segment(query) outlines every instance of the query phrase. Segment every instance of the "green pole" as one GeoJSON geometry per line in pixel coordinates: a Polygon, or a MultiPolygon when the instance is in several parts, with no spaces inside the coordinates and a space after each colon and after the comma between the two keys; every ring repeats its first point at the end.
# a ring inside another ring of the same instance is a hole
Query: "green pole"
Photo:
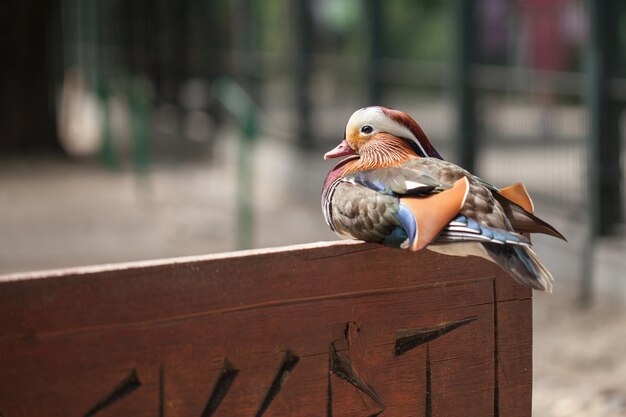
{"type": "Polygon", "coordinates": [[[475,172],[476,154],[477,149],[476,106],[471,77],[471,67],[474,56],[475,46],[475,27],[474,23],[475,9],[475,0],[454,0],[454,19],[456,30],[456,47],[454,59],[454,91],[457,120],[455,145],[457,162],[464,168],[471,172],[475,172]]]}
{"type": "Polygon", "coordinates": [[[367,51],[366,74],[368,86],[369,105],[378,105],[382,104],[381,68],[380,63],[382,46],[384,42],[382,38],[384,32],[382,29],[382,9],[380,0],[366,0],[365,7],[366,19],[368,23],[366,28],[367,38],[367,51]]]}
{"type": "Polygon", "coordinates": [[[101,122],[101,144],[99,153],[101,161],[108,170],[116,170],[119,166],[118,160],[112,138],[110,114],[109,107],[109,98],[110,94],[108,84],[103,77],[98,77],[96,88],[100,106],[101,122]]]}
{"type": "Polygon", "coordinates": [[[612,226],[621,220],[621,202],[622,198],[621,187],[622,174],[620,166],[621,153],[619,127],[620,104],[611,98],[609,86],[610,78],[614,75],[619,55],[615,53],[618,42],[618,26],[619,22],[618,3],[610,0],[588,0],[588,5],[590,34],[587,55],[587,105],[589,117],[589,137],[587,143],[587,164],[588,234],[583,256],[583,273],[581,279],[579,298],[580,305],[584,307],[591,305],[593,294],[593,262],[597,237],[611,233],[612,226]]]}
{"type": "Polygon", "coordinates": [[[238,0],[237,5],[238,16],[237,17],[237,38],[235,42],[240,52],[242,52],[239,70],[237,75],[238,81],[254,100],[259,100],[259,78],[261,74],[261,67],[259,59],[257,57],[257,43],[259,38],[258,23],[258,3],[252,0],[238,0]]]}
{"type": "Polygon", "coordinates": [[[152,100],[151,86],[147,80],[148,68],[149,46],[146,42],[148,38],[147,33],[149,15],[146,0],[130,2],[127,7],[130,25],[128,32],[131,56],[129,57],[131,74],[129,90],[129,101],[131,117],[131,127],[132,155],[133,165],[136,175],[143,176],[149,173],[150,151],[149,118],[152,100]]]}
{"type": "Polygon", "coordinates": [[[619,56],[616,52],[618,41],[618,3],[610,0],[589,0],[590,36],[588,55],[588,97],[587,102],[589,114],[588,171],[588,185],[591,231],[593,235],[609,235],[613,225],[621,220],[621,181],[619,120],[620,104],[610,96],[609,81],[615,74],[619,56]]]}
{"type": "Polygon", "coordinates": [[[227,78],[219,78],[213,83],[212,88],[213,93],[216,98],[234,118],[238,125],[239,131],[237,161],[237,248],[244,249],[252,247],[253,241],[253,207],[252,203],[253,183],[253,160],[254,144],[258,130],[257,107],[247,91],[231,79],[227,78]]]}
{"type": "Polygon", "coordinates": [[[92,11],[92,47],[93,55],[92,70],[93,72],[91,76],[99,102],[101,118],[101,144],[99,154],[101,161],[108,170],[114,170],[119,168],[118,156],[114,145],[112,136],[109,103],[111,92],[110,84],[107,76],[108,72],[105,67],[105,63],[101,56],[102,52],[101,46],[107,43],[108,27],[102,22],[107,22],[109,17],[105,13],[105,8],[102,2],[91,0],[84,5],[91,3],[92,11]]]}
{"type": "Polygon", "coordinates": [[[238,224],[237,247],[241,249],[251,248],[253,243],[252,231],[253,227],[252,185],[253,169],[253,146],[256,135],[256,113],[253,108],[249,108],[243,117],[238,146],[238,167],[237,215],[238,224]]]}
{"type": "Polygon", "coordinates": [[[149,116],[151,104],[151,100],[150,93],[147,86],[145,86],[141,79],[135,79],[131,81],[130,96],[131,120],[132,151],[132,155],[134,170],[137,175],[146,175],[149,170],[149,155],[150,151],[149,134],[149,116]]]}
{"type": "Polygon", "coordinates": [[[292,0],[293,7],[296,37],[295,48],[295,85],[297,116],[297,138],[300,146],[305,149],[313,147],[313,136],[311,133],[311,111],[310,88],[310,76],[312,64],[311,56],[312,48],[311,32],[312,20],[309,0],[292,0]]]}

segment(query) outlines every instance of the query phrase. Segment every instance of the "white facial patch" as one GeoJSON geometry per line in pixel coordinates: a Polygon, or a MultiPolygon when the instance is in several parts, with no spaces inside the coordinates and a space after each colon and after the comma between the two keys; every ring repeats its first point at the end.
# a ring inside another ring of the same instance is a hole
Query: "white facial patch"
{"type": "Polygon", "coordinates": [[[355,111],[350,118],[346,126],[346,133],[358,135],[362,126],[369,125],[374,129],[371,134],[380,133],[388,133],[395,136],[411,140],[416,144],[426,157],[427,154],[419,141],[415,136],[408,128],[387,116],[380,107],[367,107],[355,111]]]}

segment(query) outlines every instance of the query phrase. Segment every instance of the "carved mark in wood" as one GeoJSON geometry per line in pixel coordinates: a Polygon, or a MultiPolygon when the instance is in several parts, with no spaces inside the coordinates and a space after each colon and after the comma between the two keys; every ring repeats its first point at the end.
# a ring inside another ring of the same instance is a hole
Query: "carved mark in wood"
{"type": "Polygon", "coordinates": [[[452,322],[447,322],[435,327],[422,328],[416,329],[402,329],[398,331],[394,351],[394,355],[399,356],[420,345],[426,343],[444,335],[452,331],[470,323],[478,319],[479,318],[474,316],[452,322]]]}
{"type": "Polygon", "coordinates": [[[426,343],[426,367],[425,402],[425,417],[432,417],[432,398],[431,375],[431,367],[429,342],[446,334],[454,330],[464,326],[478,319],[475,315],[458,321],[444,323],[438,326],[425,328],[411,329],[402,329],[398,331],[394,351],[394,355],[399,356],[422,344],[426,343]]]}
{"type": "Polygon", "coordinates": [[[261,417],[270,405],[273,400],[280,391],[285,380],[288,375],[294,368],[301,358],[289,350],[286,351],[276,375],[273,380],[267,393],[263,400],[259,409],[255,415],[255,417],[261,417]]]}
{"type": "Polygon", "coordinates": [[[158,417],[164,417],[165,413],[164,411],[165,403],[165,382],[164,377],[165,379],[165,372],[164,365],[165,364],[161,363],[159,369],[159,400],[158,417]]]}
{"type": "Polygon", "coordinates": [[[497,302],[494,300],[497,300],[497,292],[496,283],[495,279],[492,283],[492,287],[494,304],[494,322],[493,320],[494,328],[494,371],[493,369],[494,377],[494,397],[493,399],[494,417],[500,417],[499,402],[499,364],[498,321],[498,313],[497,302]]]}
{"type": "Polygon", "coordinates": [[[224,359],[221,370],[218,374],[206,404],[202,412],[201,417],[210,417],[217,409],[227,394],[231,386],[240,371],[235,368],[233,364],[229,362],[227,358],[224,359]]]}
{"type": "MultiPolygon", "coordinates": [[[[362,345],[359,336],[360,329],[356,323],[350,321],[346,326],[343,339],[332,341],[329,347],[329,369],[327,381],[327,399],[326,416],[332,417],[333,394],[332,389],[332,374],[342,379],[369,397],[380,409],[367,417],[376,417],[385,410],[383,402],[377,393],[365,380],[359,372],[359,368],[364,362],[362,345]],[[343,345],[342,351],[336,346],[340,341],[343,345]],[[347,352],[345,348],[346,341],[348,346],[347,352]]],[[[393,356],[399,356],[422,344],[426,344],[426,368],[425,417],[432,417],[431,380],[431,367],[429,342],[478,319],[475,315],[461,320],[444,323],[438,326],[414,329],[402,329],[397,331],[393,356]]],[[[209,397],[200,417],[212,417],[227,394],[240,371],[224,357],[222,367],[217,376],[209,397]]],[[[280,391],[288,375],[300,361],[300,357],[289,350],[286,350],[275,376],[254,417],[262,417],[280,391]]],[[[114,387],[112,391],[89,410],[83,417],[90,417],[126,396],[142,385],[134,368],[129,374],[114,387]]],[[[158,415],[163,417],[165,404],[165,369],[162,363],[159,369],[159,379],[158,383],[159,397],[158,415]]],[[[497,403],[497,390],[494,399],[497,403]]]]}
{"type": "Polygon", "coordinates": [[[432,417],[432,399],[431,376],[431,372],[430,351],[429,344],[426,344],[426,384],[425,391],[426,389],[425,396],[425,417],[432,417]]]}
{"type": "Polygon", "coordinates": [[[373,417],[377,416],[384,411],[384,404],[378,395],[374,390],[361,376],[351,359],[352,355],[360,359],[361,351],[360,343],[358,337],[359,328],[357,324],[353,322],[349,322],[346,326],[345,335],[349,348],[348,354],[337,351],[336,340],[331,343],[329,349],[329,373],[327,381],[328,385],[327,396],[327,416],[332,417],[332,388],[331,373],[346,381],[359,390],[364,393],[380,407],[380,409],[367,417],[373,417]]]}
{"type": "Polygon", "coordinates": [[[136,370],[132,369],[130,373],[123,379],[103,398],[84,414],[84,417],[90,417],[94,415],[98,412],[108,407],[128,395],[142,385],[138,377],[136,370]]]}
{"type": "Polygon", "coordinates": [[[332,392],[332,383],[331,378],[333,366],[333,361],[332,356],[330,353],[332,348],[332,344],[330,349],[329,347],[328,363],[327,384],[327,392],[326,413],[326,417],[332,417],[332,403],[333,399],[332,392]]]}

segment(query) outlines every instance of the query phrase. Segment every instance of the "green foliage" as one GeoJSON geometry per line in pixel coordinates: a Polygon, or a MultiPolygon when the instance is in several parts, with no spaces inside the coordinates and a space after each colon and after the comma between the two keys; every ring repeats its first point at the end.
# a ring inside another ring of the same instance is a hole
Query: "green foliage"
{"type": "MultiPolygon", "coordinates": [[[[383,57],[431,60],[447,60],[451,52],[453,30],[451,26],[449,2],[437,0],[395,0],[382,2],[383,38],[383,57]]],[[[364,31],[368,30],[367,25],[363,24],[364,14],[364,4],[355,0],[320,1],[317,5],[318,26],[313,29],[319,35],[328,30],[339,36],[345,41],[332,44],[324,44],[326,48],[334,49],[338,52],[357,55],[362,53],[364,48],[364,31]]],[[[266,0],[256,6],[258,21],[258,46],[260,50],[279,53],[286,53],[290,45],[290,40],[293,35],[291,3],[286,0],[266,0]]]]}
{"type": "Polygon", "coordinates": [[[437,0],[423,0],[419,1],[405,0],[396,0],[384,2],[385,47],[384,56],[392,58],[400,58],[443,61],[448,60],[451,54],[453,30],[448,2],[437,0]]]}
{"type": "Polygon", "coordinates": [[[266,0],[256,5],[258,28],[258,48],[261,50],[276,53],[284,53],[288,51],[289,45],[289,39],[293,36],[291,25],[292,18],[290,14],[292,6],[289,1],[283,0],[266,0]]]}

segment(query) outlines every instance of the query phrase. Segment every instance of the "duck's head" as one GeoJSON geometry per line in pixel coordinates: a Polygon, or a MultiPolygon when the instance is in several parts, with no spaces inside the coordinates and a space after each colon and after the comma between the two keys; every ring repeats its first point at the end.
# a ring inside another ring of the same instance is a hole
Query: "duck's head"
{"type": "Polygon", "coordinates": [[[442,159],[438,152],[433,147],[416,121],[404,112],[379,106],[361,108],[353,113],[346,126],[344,137],[339,145],[324,155],[325,159],[333,158],[350,155],[355,155],[363,159],[369,159],[372,165],[384,166],[389,164],[390,160],[405,159],[413,157],[433,157],[442,159]]]}

